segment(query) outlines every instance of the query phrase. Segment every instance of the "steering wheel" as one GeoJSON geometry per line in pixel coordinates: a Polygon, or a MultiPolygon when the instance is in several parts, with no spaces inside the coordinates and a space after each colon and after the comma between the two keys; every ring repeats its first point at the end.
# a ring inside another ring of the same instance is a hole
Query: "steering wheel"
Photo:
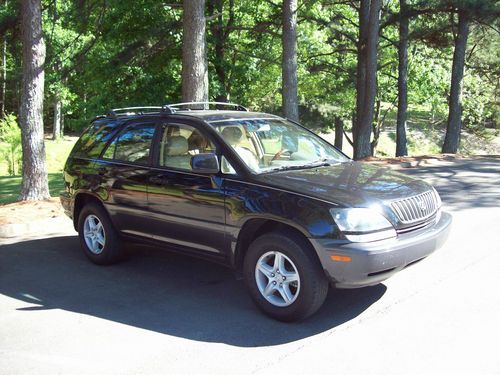
{"type": "Polygon", "coordinates": [[[280,158],[281,158],[281,156],[285,153],[290,153],[291,155],[291,151],[286,149],[283,149],[283,148],[279,150],[273,157],[270,162],[271,162],[280,158]]]}

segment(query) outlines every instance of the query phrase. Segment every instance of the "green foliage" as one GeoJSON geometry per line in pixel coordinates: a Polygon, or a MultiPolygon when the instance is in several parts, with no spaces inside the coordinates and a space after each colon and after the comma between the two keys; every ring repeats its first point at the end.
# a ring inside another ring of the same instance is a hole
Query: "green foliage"
{"type": "Polygon", "coordinates": [[[488,106],[488,100],[486,96],[480,95],[484,88],[482,80],[476,76],[468,76],[466,80],[466,87],[463,94],[462,117],[464,126],[473,131],[477,131],[483,128],[487,118],[491,118],[492,114],[491,110],[488,106]]]}
{"type": "Polygon", "coordinates": [[[427,46],[415,43],[410,49],[409,54],[409,82],[408,80],[409,91],[408,100],[413,105],[430,105],[431,114],[433,118],[446,117],[448,105],[447,98],[451,74],[450,68],[451,64],[450,57],[452,53],[452,48],[447,48],[441,51],[437,51],[427,46]]]}
{"type": "MultiPolygon", "coordinates": [[[[61,100],[66,130],[80,131],[95,115],[104,114],[111,108],[140,105],[158,105],[180,101],[181,95],[182,2],[178,0],[165,3],[152,0],[131,2],[115,0],[99,1],[43,0],[43,26],[47,49],[44,119],[47,128],[53,123],[53,102],[61,100]]],[[[473,18],[467,54],[463,101],[464,127],[478,129],[499,121],[498,99],[500,52],[499,21],[488,16],[495,14],[486,0],[412,1],[407,4],[416,12],[410,21],[408,100],[411,105],[424,105],[431,110],[433,120],[446,118],[455,26],[457,9],[469,9],[473,18]]],[[[241,1],[207,0],[207,32],[210,100],[225,94],[230,101],[242,103],[252,109],[281,113],[281,3],[276,1],[248,0],[241,1]],[[226,36],[223,47],[223,61],[217,61],[215,30],[221,27],[226,36]],[[225,81],[217,74],[220,68],[224,71],[225,81]],[[222,4],[221,12],[217,8],[217,2],[222,4]]],[[[356,78],[358,23],[357,3],[305,0],[299,3],[298,18],[298,78],[301,121],[311,128],[332,129],[335,117],[341,117],[348,131],[351,125],[356,98],[355,86],[356,78]]],[[[395,103],[397,92],[398,1],[384,2],[377,74],[378,98],[384,110],[395,103]]],[[[21,78],[21,47],[18,29],[11,28],[7,33],[7,111],[17,111],[21,78]]],[[[8,7],[0,7],[0,22],[18,14],[17,2],[9,1],[8,7]]]]}
{"type": "MultiPolygon", "coordinates": [[[[471,41],[472,46],[469,52],[466,72],[464,81],[462,114],[464,126],[474,132],[483,133],[483,130],[487,125],[491,126],[500,125],[500,103],[498,100],[498,94],[500,78],[500,70],[497,68],[500,60],[500,39],[497,32],[491,28],[483,25],[474,25],[471,41]]],[[[496,23],[500,25],[500,20],[496,23]]]]}
{"type": "Polygon", "coordinates": [[[6,114],[0,121],[0,156],[5,159],[7,165],[8,175],[14,176],[20,173],[22,157],[21,146],[21,132],[17,122],[16,116],[12,114],[6,114]]]}

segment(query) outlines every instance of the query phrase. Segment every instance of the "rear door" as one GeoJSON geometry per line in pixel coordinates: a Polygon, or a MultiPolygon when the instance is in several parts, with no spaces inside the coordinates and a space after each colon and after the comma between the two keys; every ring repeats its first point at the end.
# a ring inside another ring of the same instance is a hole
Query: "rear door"
{"type": "Polygon", "coordinates": [[[148,216],[147,187],[150,173],[152,143],[156,128],[155,121],[141,121],[127,124],[115,137],[105,150],[101,158],[96,162],[95,169],[100,177],[99,195],[101,196],[115,226],[121,231],[127,234],[146,236],[150,234],[145,220],[148,216]]]}
{"type": "Polygon", "coordinates": [[[197,250],[206,254],[223,255],[225,227],[224,206],[224,192],[222,186],[222,178],[218,175],[201,174],[192,172],[191,163],[192,156],[198,153],[217,152],[213,138],[203,130],[203,126],[192,123],[185,123],[176,120],[176,122],[164,122],[159,126],[158,146],[155,153],[153,166],[154,173],[148,177],[148,195],[151,229],[154,238],[172,244],[192,250],[197,250]]]}

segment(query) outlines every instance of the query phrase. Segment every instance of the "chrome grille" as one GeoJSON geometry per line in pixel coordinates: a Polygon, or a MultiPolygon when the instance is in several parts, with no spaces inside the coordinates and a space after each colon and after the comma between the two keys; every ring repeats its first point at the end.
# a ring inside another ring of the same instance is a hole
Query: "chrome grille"
{"type": "Polygon", "coordinates": [[[428,191],[412,197],[397,201],[391,203],[393,209],[401,222],[405,224],[409,224],[424,220],[435,214],[438,208],[438,205],[436,197],[433,191],[428,191]]]}

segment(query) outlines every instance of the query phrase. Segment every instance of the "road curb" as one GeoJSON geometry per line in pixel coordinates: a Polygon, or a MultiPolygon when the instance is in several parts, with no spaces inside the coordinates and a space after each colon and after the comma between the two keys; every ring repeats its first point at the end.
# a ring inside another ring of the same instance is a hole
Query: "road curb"
{"type": "Polygon", "coordinates": [[[57,217],[53,217],[34,221],[26,223],[18,223],[4,224],[0,226],[0,238],[10,238],[27,235],[28,234],[38,233],[42,234],[44,233],[53,232],[54,228],[61,229],[68,227],[72,228],[70,219],[66,217],[58,216],[57,217]]]}

